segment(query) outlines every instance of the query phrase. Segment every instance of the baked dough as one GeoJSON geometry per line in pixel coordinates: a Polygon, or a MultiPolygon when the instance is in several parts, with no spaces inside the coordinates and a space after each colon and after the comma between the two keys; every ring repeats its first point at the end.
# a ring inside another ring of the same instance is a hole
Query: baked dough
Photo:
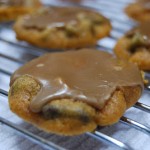
{"type": "Polygon", "coordinates": [[[93,131],[98,126],[104,126],[116,123],[123,114],[127,108],[131,107],[139,98],[142,92],[143,84],[140,72],[136,66],[132,64],[118,60],[111,55],[105,52],[86,49],[78,51],[72,51],[68,52],[47,54],[28,63],[14,73],[11,79],[11,87],[9,93],[9,101],[10,109],[20,117],[41,129],[45,130],[45,131],[63,135],[78,135],[89,131],[93,131]]]}
{"type": "Polygon", "coordinates": [[[83,8],[75,7],[51,7],[47,8],[43,8],[39,10],[35,13],[31,15],[27,15],[21,18],[15,23],[14,28],[15,31],[17,36],[17,39],[26,41],[36,46],[44,48],[66,49],[67,48],[77,48],[94,45],[96,41],[106,36],[108,36],[111,30],[111,26],[109,20],[97,12],[83,8]]]}
{"type": "Polygon", "coordinates": [[[148,0],[138,0],[137,2],[129,4],[125,9],[125,13],[126,12],[128,16],[137,21],[142,22],[144,21],[145,22],[150,20],[150,1],[148,0]]]}
{"type": "Polygon", "coordinates": [[[128,32],[122,37],[118,40],[116,46],[114,47],[114,51],[118,58],[127,60],[129,61],[137,64],[141,70],[150,70],[150,36],[150,32],[149,28],[150,22],[145,22],[147,23],[142,23],[130,31],[128,32]]]}
{"type": "Polygon", "coordinates": [[[20,16],[23,15],[30,13],[34,11],[41,6],[41,2],[40,4],[39,0],[0,0],[0,21],[11,21],[16,19],[20,16]]]}

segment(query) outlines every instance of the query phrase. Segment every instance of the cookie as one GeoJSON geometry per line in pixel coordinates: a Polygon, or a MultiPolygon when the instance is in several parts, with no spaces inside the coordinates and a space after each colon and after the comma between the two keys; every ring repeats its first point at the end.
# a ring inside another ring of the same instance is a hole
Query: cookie
{"type": "Polygon", "coordinates": [[[150,22],[144,22],[146,23],[142,23],[130,31],[126,33],[123,37],[118,40],[116,45],[114,49],[114,51],[118,58],[123,59],[125,59],[129,61],[137,64],[141,70],[150,70],[150,58],[150,32],[149,28],[150,22]]]}
{"type": "Polygon", "coordinates": [[[0,0],[0,21],[10,21],[14,20],[20,16],[26,14],[33,12],[36,9],[41,6],[41,2],[40,4],[39,0],[0,0]]]}
{"type": "Polygon", "coordinates": [[[83,8],[75,7],[46,7],[48,8],[43,8],[39,10],[35,13],[31,15],[27,15],[21,18],[15,23],[14,28],[15,31],[18,39],[26,41],[36,46],[44,48],[66,49],[67,48],[77,48],[94,45],[96,41],[110,34],[111,26],[109,20],[97,12],[83,8]]]}
{"type": "Polygon", "coordinates": [[[117,59],[109,53],[92,49],[83,49],[79,51],[71,51],[46,54],[26,64],[15,72],[11,78],[11,81],[9,95],[9,101],[10,109],[20,117],[45,131],[63,135],[76,135],[84,133],[88,131],[93,131],[98,126],[104,126],[116,123],[123,114],[127,108],[131,107],[139,98],[142,92],[143,87],[143,83],[140,72],[137,66],[131,63],[117,59]]]}
{"type": "Polygon", "coordinates": [[[129,5],[125,8],[125,12],[126,12],[128,16],[137,21],[141,22],[150,21],[150,1],[148,0],[138,0],[138,1],[129,5]]]}

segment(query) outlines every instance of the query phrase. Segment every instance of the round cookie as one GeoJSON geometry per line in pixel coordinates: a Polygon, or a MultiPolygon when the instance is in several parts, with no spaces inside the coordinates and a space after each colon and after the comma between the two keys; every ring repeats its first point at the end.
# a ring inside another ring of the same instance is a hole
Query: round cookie
{"type": "Polygon", "coordinates": [[[150,70],[150,36],[150,32],[149,28],[150,22],[144,22],[146,23],[142,23],[130,31],[126,33],[123,37],[118,40],[115,47],[114,46],[114,51],[118,58],[127,60],[129,61],[137,64],[141,70],[150,70]]]}
{"type": "Polygon", "coordinates": [[[143,87],[143,83],[140,72],[134,64],[116,59],[110,54],[105,52],[92,49],[83,49],[79,51],[71,51],[47,54],[29,62],[15,72],[11,78],[9,97],[9,104],[12,111],[25,120],[46,131],[64,135],[75,135],[84,133],[88,131],[93,131],[98,126],[104,126],[116,123],[123,114],[127,108],[131,107],[139,98],[142,92],[143,87]]]}
{"type": "Polygon", "coordinates": [[[0,0],[0,21],[10,21],[14,20],[20,16],[26,14],[33,12],[36,9],[41,6],[41,2],[40,4],[39,0],[0,0]]]}
{"type": "Polygon", "coordinates": [[[137,2],[133,3],[132,3],[125,8],[125,12],[126,12],[128,16],[137,21],[144,22],[142,21],[146,22],[144,21],[150,21],[150,1],[148,0],[138,0],[137,2]]]}
{"type": "Polygon", "coordinates": [[[97,12],[83,8],[75,7],[46,7],[48,8],[43,8],[39,10],[35,13],[30,15],[27,15],[21,18],[15,23],[14,28],[15,31],[18,39],[26,41],[36,46],[44,48],[54,48],[58,49],[73,48],[77,48],[94,45],[98,39],[100,39],[110,34],[111,26],[109,20],[97,12]]]}

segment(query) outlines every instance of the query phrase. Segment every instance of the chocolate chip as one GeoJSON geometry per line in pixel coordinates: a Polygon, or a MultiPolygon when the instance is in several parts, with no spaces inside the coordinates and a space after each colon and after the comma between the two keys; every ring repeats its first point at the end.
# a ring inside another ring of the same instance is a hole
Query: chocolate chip
{"type": "Polygon", "coordinates": [[[48,105],[44,107],[43,107],[42,111],[45,118],[48,119],[55,119],[60,117],[61,115],[61,114],[58,110],[57,108],[51,107],[48,105]]]}
{"type": "Polygon", "coordinates": [[[43,107],[42,111],[42,115],[43,114],[45,119],[50,119],[65,118],[70,118],[77,119],[84,123],[85,124],[89,123],[91,120],[91,118],[86,114],[81,111],[79,112],[70,112],[67,110],[58,110],[60,109],[53,107],[55,106],[50,106],[48,103],[47,105],[43,107]]]}
{"type": "Polygon", "coordinates": [[[146,37],[141,34],[137,32],[137,33],[134,34],[131,40],[131,44],[129,50],[131,53],[135,53],[139,48],[145,48],[149,50],[150,46],[150,43],[146,37]]]}
{"type": "Polygon", "coordinates": [[[87,123],[89,123],[91,119],[87,116],[85,115],[81,115],[79,118],[82,122],[86,124],[87,123]]]}

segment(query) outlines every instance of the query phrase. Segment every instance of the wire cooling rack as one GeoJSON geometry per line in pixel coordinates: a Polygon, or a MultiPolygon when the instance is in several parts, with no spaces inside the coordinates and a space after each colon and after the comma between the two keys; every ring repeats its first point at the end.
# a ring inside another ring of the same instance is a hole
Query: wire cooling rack
{"type": "MultiPolygon", "coordinates": [[[[127,142],[121,138],[116,137],[108,131],[114,131],[116,127],[124,130],[125,131],[131,128],[135,129],[134,133],[138,132],[140,136],[146,140],[150,137],[150,124],[144,121],[147,120],[145,117],[150,117],[149,112],[150,114],[150,102],[146,101],[137,102],[131,109],[134,109],[134,111],[131,110],[134,120],[130,119],[130,110],[126,112],[129,117],[122,116],[118,124],[109,127],[99,128],[92,133],[86,133],[83,135],[72,137],[63,137],[52,134],[45,133],[35,128],[31,124],[26,123],[15,115],[9,110],[8,103],[8,93],[10,77],[13,72],[18,68],[28,61],[33,59],[47,52],[54,52],[54,50],[41,49],[30,45],[24,42],[19,42],[16,40],[14,31],[12,29],[12,22],[6,23],[0,23],[0,124],[0,146],[6,143],[10,143],[10,147],[6,145],[4,149],[17,149],[16,145],[21,147],[18,149],[25,149],[20,145],[25,145],[26,149],[33,149],[38,150],[42,148],[47,149],[55,149],[59,150],[70,149],[85,149],[89,150],[104,149],[134,149],[132,142],[127,142]]],[[[113,27],[113,29],[110,36],[101,40],[97,43],[96,48],[107,51],[112,53],[112,49],[115,44],[117,39],[123,35],[124,33],[136,24],[128,18],[123,12],[124,7],[131,1],[129,0],[107,0],[109,1],[101,0],[90,1],[83,1],[80,5],[92,8],[99,11],[110,19],[113,27]]],[[[45,4],[52,5],[64,5],[64,0],[63,2],[54,0],[44,0],[45,4]]],[[[146,95],[146,98],[149,98],[149,91],[145,91],[144,96],[146,95]]],[[[149,149],[143,142],[143,149],[148,150],[149,149]]],[[[69,3],[69,5],[79,5],[76,3],[69,3]]],[[[120,134],[120,137],[124,134],[130,134],[125,132],[120,134]]],[[[130,139],[134,141],[135,135],[130,139]]],[[[148,78],[150,73],[147,73],[148,78]]],[[[148,85],[147,88],[149,90],[148,85]]]]}

